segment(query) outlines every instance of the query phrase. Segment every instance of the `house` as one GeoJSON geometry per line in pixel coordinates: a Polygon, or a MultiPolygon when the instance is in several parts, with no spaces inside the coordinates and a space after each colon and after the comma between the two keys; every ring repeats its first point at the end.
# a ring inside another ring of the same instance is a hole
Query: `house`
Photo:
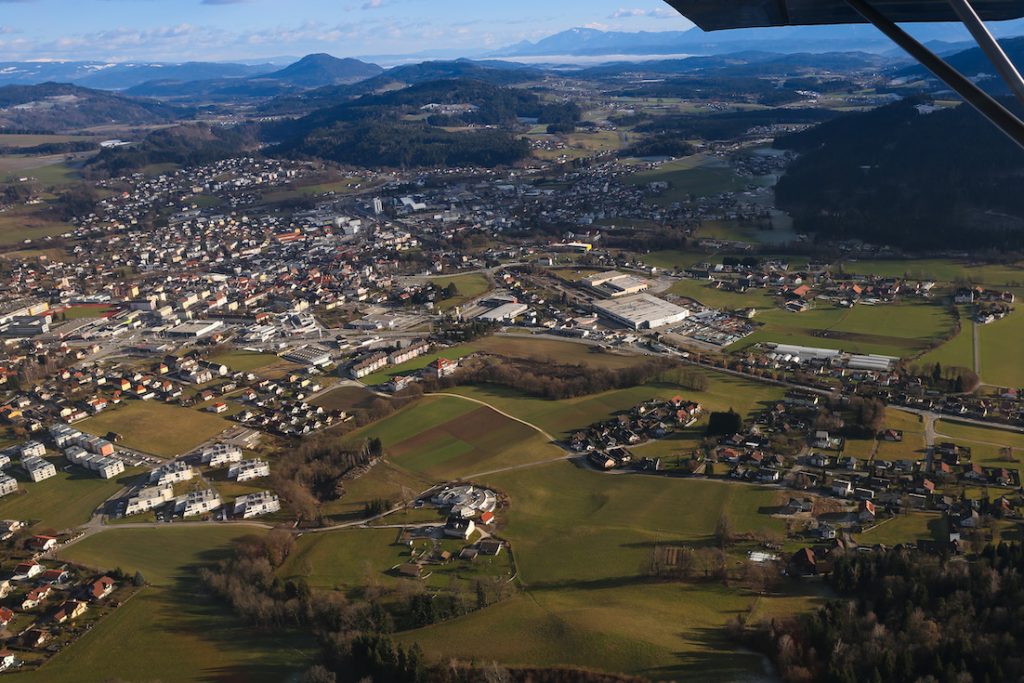
{"type": "Polygon", "coordinates": [[[76,619],[84,614],[88,610],[88,605],[85,601],[69,600],[60,605],[51,618],[55,623],[62,624],[68,621],[76,619]]]}
{"type": "Polygon", "coordinates": [[[422,572],[423,568],[422,565],[414,563],[406,563],[398,566],[398,571],[399,575],[409,578],[415,578],[417,579],[422,578],[422,572]]]}
{"type": "Polygon", "coordinates": [[[832,489],[833,494],[840,497],[848,497],[852,495],[853,489],[852,483],[847,480],[834,479],[832,489]]]}
{"type": "Polygon", "coordinates": [[[444,532],[445,536],[464,539],[468,539],[475,530],[475,522],[470,519],[465,519],[460,516],[453,515],[448,518],[444,528],[444,532]]]}
{"type": "Polygon", "coordinates": [[[15,568],[12,580],[17,581],[21,581],[31,579],[45,571],[45,567],[39,563],[33,562],[24,562],[17,565],[15,568]]]}
{"type": "Polygon", "coordinates": [[[813,509],[813,500],[806,498],[800,499],[791,497],[784,509],[785,514],[810,513],[813,509]]]}
{"type": "Polygon", "coordinates": [[[478,546],[479,552],[483,555],[495,556],[499,555],[504,545],[501,541],[491,538],[481,540],[478,546]]]}
{"type": "Polygon", "coordinates": [[[495,520],[495,516],[493,512],[488,511],[481,514],[480,519],[482,524],[488,525],[492,524],[495,520]]]}
{"type": "Polygon", "coordinates": [[[6,607],[0,607],[0,628],[6,628],[7,626],[14,617],[15,613],[10,609],[6,607]]]}
{"type": "Polygon", "coordinates": [[[25,632],[22,636],[21,640],[23,645],[30,648],[41,648],[50,638],[50,633],[46,630],[37,628],[33,628],[25,632]]]}
{"type": "Polygon", "coordinates": [[[426,367],[425,373],[428,378],[437,379],[442,379],[455,373],[459,367],[458,361],[440,357],[432,362],[426,367]]]}
{"type": "Polygon", "coordinates": [[[29,591],[24,597],[21,604],[20,609],[24,611],[36,608],[49,597],[52,590],[51,586],[47,584],[36,588],[29,591]]]}
{"type": "Polygon", "coordinates": [[[800,576],[811,576],[817,574],[817,562],[815,554],[811,548],[803,548],[795,553],[791,558],[790,563],[791,568],[794,574],[800,576]]]}
{"type": "Polygon", "coordinates": [[[44,572],[39,578],[39,583],[52,584],[61,584],[65,583],[69,580],[71,575],[70,572],[65,569],[52,569],[44,572]]]}
{"type": "Polygon", "coordinates": [[[8,650],[0,650],[0,671],[5,671],[14,667],[18,664],[18,661],[14,654],[8,650]]]}
{"type": "Polygon", "coordinates": [[[108,576],[104,576],[89,584],[86,590],[88,598],[92,600],[97,601],[104,599],[112,593],[116,587],[116,584],[112,578],[108,576]]]}
{"type": "Polygon", "coordinates": [[[861,500],[858,506],[858,519],[863,523],[871,522],[875,521],[876,511],[876,505],[870,500],[861,500]]]}
{"type": "Polygon", "coordinates": [[[53,549],[57,544],[57,538],[50,536],[37,535],[32,537],[26,544],[29,549],[38,552],[44,552],[53,549]]]}

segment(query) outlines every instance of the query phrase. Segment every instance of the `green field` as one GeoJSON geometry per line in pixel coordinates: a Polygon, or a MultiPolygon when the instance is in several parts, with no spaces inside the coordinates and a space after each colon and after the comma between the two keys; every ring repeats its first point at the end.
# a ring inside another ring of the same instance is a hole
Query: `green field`
{"type": "Polygon", "coordinates": [[[37,672],[12,675],[11,681],[31,683],[77,683],[81,681],[129,680],[150,681],[157,673],[160,681],[264,681],[268,683],[287,680],[308,665],[315,647],[312,641],[276,632],[260,634],[243,627],[227,608],[199,591],[196,566],[214,562],[225,554],[233,540],[261,530],[235,527],[188,528],[164,528],[154,529],[123,529],[103,532],[68,548],[61,556],[70,561],[107,568],[121,567],[130,572],[141,570],[152,587],[142,591],[37,672]]]}
{"type": "Polygon", "coordinates": [[[442,312],[450,310],[482,295],[492,289],[492,284],[486,276],[477,273],[435,278],[430,281],[437,287],[444,288],[454,284],[459,292],[452,298],[437,302],[437,309],[442,312]]]}
{"type": "Polygon", "coordinates": [[[902,430],[904,434],[903,442],[894,442],[883,440],[879,440],[875,457],[880,460],[898,460],[907,459],[912,460],[923,459],[926,455],[926,443],[923,424],[921,418],[917,415],[889,407],[886,412],[885,428],[902,430]]]}
{"type": "Polygon", "coordinates": [[[128,470],[116,480],[105,480],[78,467],[72,467],[70,472],[62,469],[69,464],[63,457],[50,458],[57,468],[57,475],[36,484],[27,480],[16,470],[11,472],[19,479],[22,491],[3,497],[0,501],[0,518],[8,519],[31,520],[38,529],[53,529],[59,531],[86,523],[101,504],[138,476],[141,469],[128,470]]]}
{"type": "Polygon", "coordinates": [[[856,353],[871,353],[904,357],[911,356],[925,348],[929,340],[942,339],[952,330],[953,322],[947,310],[939,304],[914,301],[883,305],[858,305],[848,309],[823,305],[802,313],[793,313],[776,307],[758,313],[756,320],[765,324],[758,331],[737,343],[730,349],[739,350],[760,342],[772,342],[841,349],[856,353]]]}
{"type": "Polygon", "coordinates": [[[276,363],[281,359],[272,354],[240,350],[240,349],[214,355],[209,359],[213,362],[220,363],[227,366],[234,372],[251,372],[276,363]]]}
{"type": "Polygon", "coordinates": [[[627,179],[629,183],[635,185],[643,185],[654,182],[669,182],[669,189],[655,198],[655,203],[665,206],[675,202],[685,201],[692,195],[702,196],[740,190],[753,180],[741,178],[731,169],[725,160],[698,154],[690,157],[664,163],[655,169],[634,174],[627,179]]]}
{"type": "MultiPolygon", "coordinates": [[[[760,669],[758,657],[740,655],[723,638],[720,628],[730,616],[753,608],[758,599],[741,589],[727,589],[715,584],[679,584],[652,582],[643,575],[655,544],[679,544],[699,547],[707,543],[721,514],[727,511],[738,531],[773,529],[781,532],[783,523],[761,512],[777,504],[777,491],[750,486],[643,476],[605,476],[565,462],[538,468],[493,476],[485,482],[511,495],[510,522],[502,534],[512,542],[526,594],[466,617],[401,635],[403,641],[420,643],[428,653],[442,657],[456,655],[507,664],[576,665],[648,676],[656,680],[736,680],[760,669]]],[[[807,608],[812,602],[798,599],[779,609],[764,607],[770,614],[807,608]]]]}
{"type": "Polygon", "coordinates": [[[110,408],[76,425],[82,430],[102,437],[112,431],[122,435],[124,446],[160,456],[171,457],[188,452],[231,426],[225,419],[207,412],[151,401],[131,400],[115,408],[110,408]]]}
{"type": "Polygon", "coordinates": [[[917,362],[926,367],[930,367],[937,363],[944,367],[960,367],[974,369],[974,329],[975,324],[971,319],[971,312],[968,307],[961,307],[961,331],[950,340],[919,358],[917,362]]]}
{"type": "Polygon", "coordinates": [[[709,372],[710,382],[707,391],[701,392],[685,389],[667,381],[558,401],[554,401],[531,397],[501,386],[470,386],[458,387],[450,391],[487,402],[501,410],[533,424],[555,435],[566,435],[609,417],[618,412],[630,409],[642,402],[654,398],[670,398],[677,395],[702,403],[707,411],[727,409],[731,407],[746,415],[764,407],[765,403],[781,399],[783,390],[768,385],[718,373],[709,372]]]}
{"type": "Polygon", "coordinates": [[[394,377],[412,374],[424,368],[438,358],[460,359],[476,352],[481,352],[519,359],[568,364],[581,364],[596,368],[621,368],[637,364],[644,359],[634,354],[623,354],[603,352],[596,347],[572,342],[538,338],[527,335],[512,336],[490,336],[462,345],[436,351],[404,363],[364,377],[361,382],[369,386],[384,385],[394,377]]]}
{"type": "Polygon", "coordinates": [[[1015,311],[1002,320],[980,326],[981,375],[984,381],[999,386],[1024,387],[1024,310],[1018,305],[1015,311]]]}
{"type": "Polygon", "coordinates": [[[555,459],[563,455],[561,451],[532,429],[471,401],[450,397],[427,397],[413,405],[350,436],[353,441],[377,437],[381,439],[392,463],[412,473],[441,481],[508,466],[555,459]]]}
{"type": "Polygon", "coordinates": [[[971,425],[944,419],[935,423],[936,441],[952,441],[957,444],[970,447],[972,451],[972,461],[989,467],[1006,467],[1020,469],[1020,462],[1024,460],[1024,434],[1010,431],[971,425]],[[1011,448],[1014,462],[1009,462],[1005,459],[1004,448],[1011,448]]]}
{"type": "Polygon", "coordinates": [[[877,526],[855,537],[860,545],[872,545],[879,544],[891,546],[903,543],[913,544],[920,540],[941,540],[945,527],[941,514],[915,512],[896,516],[890,519],[882,519],[877,526]]]}
{"type": "Polygon", "coordinates": [[[62,312],[63,316],[68,320],[75,320],[93,318],[99,318],[117,310],[104,304],[84,304],[72,306],[62,312]]]}
{"type": "Polygon", "coordinates": [[[390,366],[381,371],[369,375],[359,380],[364,384],[370,386],[377,386],[385,384],[390,381],[393,377],[412,374],[424,368],[436,359],[441,357],[453,360],[459,359],[473,353],[473,348],[464,345],[449,348],[429,353],[397,366],[390,366]]]}
{"type": "Polygon", "coordinates": [[[65,233],[71,230],[71,226],[52,219],[39,207],[20,207],[10,208],[0,212],[0,245],[10,245],[29,240],[33,240],[65,233]]]}

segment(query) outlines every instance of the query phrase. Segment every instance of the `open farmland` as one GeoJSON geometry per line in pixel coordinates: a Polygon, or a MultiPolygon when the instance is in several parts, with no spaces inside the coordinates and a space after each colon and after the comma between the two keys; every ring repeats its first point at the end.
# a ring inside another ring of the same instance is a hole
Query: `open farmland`
{"type": "Polygon", "coordinates": [[[439,481],[502,467],[554,459],[561,455],[561,451],[530,427],[503,416],[491,409],[467,400],[447,397],[429,397],[367,428],[354,433],[352,438],[381,438],[392,462],[413,473],[431,477],[439,481]]]}
{"type": "MultiPolygon", "coordinates": [[[[504,535],[512,541],[526,594],[478,613],[401,635],[403,641],[420,643],[431,655],[455,655],[455,643],[465,656],[492,657],[509,664],[582,665],[649,676],[655,679],[733,680],[760,670],[758,657],[737,655],[719,631],[730,613],[747,610],[756,603],[775,599],[710,584],[653,583],[645,574],[654,547],[659,544],[701,545],[708,542],[722,513],[728,514],[739,530],[782,528],[782,523],[760,512],[775,505],[776,491],[756,487],[637,476],[607,477],[566,462],[488,477],[486,483],[508,493],[513,501],[504,535]],[[665,630],[661,625],[671,622],[675,628],[665,630]]],[[[805,609],[812,603],[797,599],[786,607],[805,609]]]]}
{"type": "Polygon", "coordinates": [[[103,437],[111,431],[123,436],[122,445],[159,456],[172,457],[192,450],[229,427],[231,423],[211,413],[150,401],[129,401],[118,407],[109,409],[78,424],[79,429],[103,437]]]}

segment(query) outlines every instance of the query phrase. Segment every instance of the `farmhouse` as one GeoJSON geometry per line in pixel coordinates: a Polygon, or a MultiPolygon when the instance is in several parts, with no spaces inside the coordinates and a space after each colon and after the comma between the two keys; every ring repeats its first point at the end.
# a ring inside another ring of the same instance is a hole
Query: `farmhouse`
{"type": "Polygon", "coordinates": [[[86,590],[87,595],[91,600],[96,601],[102,600],[111,594],[116,587],[114,580],[108,576],[104,576],[89,584],[86,590]]]}
{"type": "Polygon", "coordinates": [[[653,329],[680,322],[689,316],[689,310],[648,294],[640,294],[594,304],[595,311],[601,316],[614,322],[622,324],[634,330],[653,329]]]}

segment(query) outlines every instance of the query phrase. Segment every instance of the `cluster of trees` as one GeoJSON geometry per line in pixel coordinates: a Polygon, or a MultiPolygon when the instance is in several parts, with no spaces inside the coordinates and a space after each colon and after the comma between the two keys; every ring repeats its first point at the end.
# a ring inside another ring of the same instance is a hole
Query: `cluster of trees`
{"type": "Polygon", "coordinates": [[[686,157],[695,153],[695,147],[675,133],[660,133],[641,140],[622,151],[620,156],[645,157],[656,157],[660,156],[677,157],[686,157]]]}
{"type": "Polygon", "coordinates": [[[947,393],[971,393],[980,383],[980,378],[973,369],[957,366],[944,366],[937,361],[934,365],[918,364],[910,366],[911,375],[920,378],[927,387],[947,393]]]}
{"type": "Polygon", "coordinates": [[[291,506],[300,521],[311,522],[320,520],[320,504],[337,499],[344,494],[343,477],[356,468],[367,465],[383,454],[383,448],[379,439],[367,440],[361,448],[354,450],[331,440],[324,439],[306,443],[284,453],[278,460],[278,465],[273,474],[274,488],[291,506]]]}
{"type": "Polygon", "coordinates": [[[758,629],[739,629],[750,645],[766,651],[772,657],[784,681],[792,683],[821,680],[849,683],[864,681],[908,682],[917,681],[1006,681],[1024,678],[1024,657],[1020,645],[1024,640],[1024,621],[1018,618],[1019,606],[1024,603],[1024,548],[1018,544],[987,546],[974,561],[946,560],[900,549],[882,553],[844,555],[836,560],[829,582],[845,599],[832,601],[814,613],[785,621],[776,620],[758,629]]]}
{"type": "Polygon", "coordinates": [[[99,143],[82,139],[62,142],[52,142],[26,147],[0,146],[0,155],[18,154],[20,155],[37,156],[63,154],[68,154],[92,151],[99,148],[99,143]]]}
{"type": "Polygon", "coordinates": [[[723,412],[712,412],[709,417],[709,420],[706,432],[706,436],[727,436],[738,433],[742,430],[743,421],[741,415],[731,408],[727,411],[723,412]]]}
{"type": "Polygon", "coordinates": [[[786,108],[778,109],[730,112],[710,115],[685,115],[660,117],[636,127],[637,132],[671,135],[681,139],[728,140],[741,136],[754,127],[781,124],[808,124],[819,123],[835,117],[834,113],[819,109],[786,108]]]}
{"type": "Polygon", "coordinates": [[[502,357],[489,357],[471,366],[462,369],[454,375],[438,382],[439,386],[454,386],[464,384],[494,384],[509,387],[530,395],[546,399],[556,400],[588,395],[606,391],[640,385],[659,377],[666,371],[676,367],[675,363],[651,359],[627,367],[615,369],[596,369],[585,365],[563,364],[552,361],[531,361],[526,363],[502,357]]]}
{"type": "Polygon", "coordinates": [[[1017,191],[1024,176],[1024,160],[1004,136],[968,106],[926,113],[919,111],[920,100],[909,99],[865,113],[851,114],[806,131],[778,138],[775,146],[800,152],[776,187],[778,206],[793,215],[797,231],[812,232],[829,239],[856,239],[914,249],[964,249],[974,251],[992,247],[1008,251],[1024,251],[1024,194],[1017,191]]]}
{"type": "Polygon", "coordinates": [[[407,168],[414,167],[472,166],[489,167],[510,165],[527,157],[530,152],[529,143],[502,129],[487,129],[453,132],[416,122],[388,121],[362,121],[354,124],[339,124],[331,127],[315,129],[307,135],[278,146],[274,152],[301,158],[320,158],[354,166],[407,168]]]}

